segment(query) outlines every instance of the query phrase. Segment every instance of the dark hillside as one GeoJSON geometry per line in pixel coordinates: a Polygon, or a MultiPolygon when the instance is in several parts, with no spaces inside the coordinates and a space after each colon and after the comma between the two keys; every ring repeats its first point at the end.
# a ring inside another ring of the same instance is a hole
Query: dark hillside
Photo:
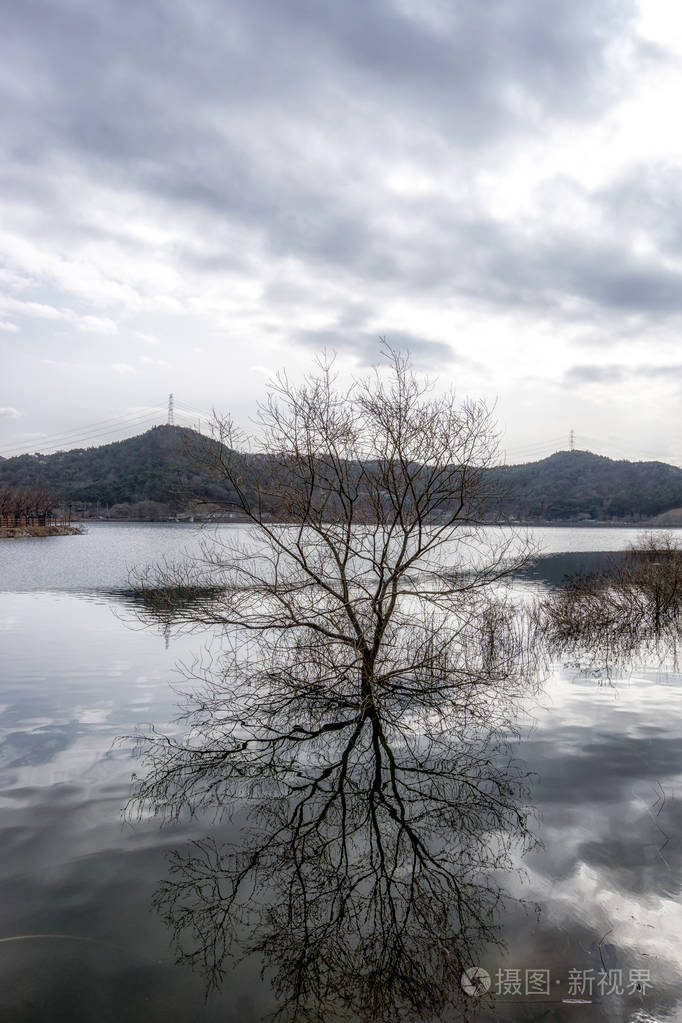
{"type": "MultiPolygon", "coordinates": [[[[15,486],[49,486],[58,491],[65,503],[84,503],[103,512],[109,506],[117,506],[119,515],[139,515],[130,506],[154,503],[147,514],[158,517],[188,509],[192,500],[229,504],[232,495],[224,482],[202,465],[196,450],[212,443],[192,430],[173,426],[158,426],[136,437],[98,447],[59,452],[52,455],[24,455],[0,461],[0,484],[15,486]]],[[[574,521],[587,519],[640,521],[682,507],[682,469],[659,462],[616,461],[584,451],[563,451],[533,463],[491,469],[491,477],[501,496],[490,506],[490,514],[527,520],[574,521]]],[[[243,458],[247,489],[255,496],[259,482],[267,490],[273,474],[267,456],[255,454],[243,458]]]]}
{"type": "Polygon", "coordinates": [[[58,452],[52,455],[24,455],[5,460],[0,466],[0,482],[12,485],[49,485],[58,490],[64,501],[108,505],[149,501],[167,504],[174,510],[185,506],[190,498],[224,499],[229,496],[226,489],[198,468],[192,456],[192,446],[197,435],[192,430],[171,426],[159,426],[132,438],[98,447],[58,452]]]}
{"type": "Polygon", "coordinates": [[[654,516],[682,504],[682,469],[660,462],[643,462],[617,461],[585,451],[563,451],[537,462],[505,467],[494,471],[502,488],[508,490],[508,496],[500,502],[501,511],[524,519],[639,519],[654,516]]]}

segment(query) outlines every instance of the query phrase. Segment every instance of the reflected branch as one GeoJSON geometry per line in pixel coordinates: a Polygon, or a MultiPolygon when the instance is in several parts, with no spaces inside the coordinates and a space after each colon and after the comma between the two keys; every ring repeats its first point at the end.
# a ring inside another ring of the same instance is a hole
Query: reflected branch
{"type": "Polygon", "coordinates": [[[501,596],[475,600],[456,620],[398,616],[391,624],[392,640],[376,663],[372,687],[363,683],[362,658],[344,643],[332,648],[318,636],[232,637],[217,657],[189,668],[183,738],[149,735],[139,740],[146,771],[138,781],[131,810],[175,819],[207,809],[214,817],[246,815],[238,844],[229,847],[207,838],[174,855],[169,879],[158,890],[154,903],[172,928],[180,957],[202,972],[209,990],[220,985],[230,961],[256,954],[272,978],[282,1020],[336,1018],[375,1020],[433,1018],[460,1003],[460,977],[488,944],[501,942],[496,917],[504,897],[500,874],[512,868],[515,854],[532,846],[526,769],[511,753],[514,706],[536,672],[526,620],[501,596]]]}

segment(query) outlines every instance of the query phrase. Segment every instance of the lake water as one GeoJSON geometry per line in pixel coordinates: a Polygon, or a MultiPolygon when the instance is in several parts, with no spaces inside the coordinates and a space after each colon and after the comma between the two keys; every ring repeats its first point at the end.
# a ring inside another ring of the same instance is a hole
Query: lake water
{"type": "MultiPolygon", "coordinates": [[[[155,891],[168,873],[168,854],[211,830],[205,819],[159,827],[155,820],[126,824],[121,817],[135,767],[130,736],[151,722],[162,732],[176,729],[178,661],[192,661],[202,637],[140,627],[123,595],[131,567],[198,550],[198,532],[191,526],[95,524],[83,536],[0,542],[0,1020],[14,1023],[56,1021],[257,1021],[277,1003],[255,960],[228,969],[222,986],[206,999],[201,976],[176,961],[167,925],[150,907],[155,891]]],[[[511,891],[538,906],[538,913],[509,908],[503,921],[506,954],[489,952],[481,963],[500,990],[492,1020],[682,1020],[682,675],[651,664],[604,682],[578,667],[555,667],[530,708],[519,753],[531,773],[539,846],[524,859],[525,877],[510,874],[511,891]],[[543,970],[549,993],[526,993],[527,970],[543,970]],[[583,971],[583,991],[568,983],[571,971],[583,971]],[[567,1004],[569,996],[592,1005],[567,1004]]],[[[641,534],[627,529],[546,528],[534,531],[547,555],[526,573],[523,585],[551,586],[567,572],[602,562],[604,552],[621,550],[641,534]]],[[[221,838],[236,837],[236,826],[221,826],[221,838]]]]}

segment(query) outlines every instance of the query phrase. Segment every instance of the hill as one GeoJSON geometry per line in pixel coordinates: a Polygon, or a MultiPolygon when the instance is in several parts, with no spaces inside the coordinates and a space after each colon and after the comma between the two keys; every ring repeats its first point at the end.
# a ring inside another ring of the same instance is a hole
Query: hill
{"type": "Polygon", "coordinates": [[[47,485],[57,490],[64,504],[83,504],[103,511],[107,508],[150,502],[166,506],[169,512],[176,512],[185,508],[191,499],[224,500],[230,496],[225,488],[198,467],[191,451],[197,435],[192,430],[171,426],[158,426],[132,438],[96,447],[80,448],[48,455],[37,454],[16,456],[0,463],[0,484],[15,486],[47,485]]]}
{"type": "MultiPolygon", "coordinates": [[[[24,455],[0,461],[0,484],[15,486],[47,485],[56,488],[65,504],[85,504],[91,511],[112,512],[114,516],[161,517],[187,509],[192,500],[223,502],[231,498],[228,486],[197,461],[196,452],[199,436],[193,430],[172,426],[159,426],[130,439],[91,448],[59,452],[52,455],[24,455]]],[[[563,451],[535,463],[499,467],[490,471],[501,495],[490,509],[491,518],[500,515],[526,520],[571,521],[589,519],[635,521],[661,516],[682,506],[682,469],[659,462],[616,461],[584,451],[563,451]]],[[[269,475],[267,457],[255,455],[245,458],[246,471],[254,493],[258,481],[266,482],[269,475]]]]}
{"type": "Polygon", "coordinates": [[[660,462],[633,462],[626,460],[614,460],[585,451],[563,451],[536,462],[506,467],[494,470],[497,481],[509,496],[499,502],[500,511],[524,519],[564,520],[569,519],[623,519],[636,520],[656,516],[682,504],[682,469],[660,462]]]}

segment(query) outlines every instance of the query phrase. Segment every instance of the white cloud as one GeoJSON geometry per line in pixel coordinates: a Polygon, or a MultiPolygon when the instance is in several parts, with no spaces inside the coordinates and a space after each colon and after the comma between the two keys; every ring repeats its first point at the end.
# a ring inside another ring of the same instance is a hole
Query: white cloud
{"type": "Polygon", "coordinates": [[[77,326],[80,331],[108,335],[112,335],[118,332],[117,324],[110,318],[88,315],[77,319],[77,326]]]}
{"type": "Polygon", "coordinates": [[[18,299],[8,295],[0,295],[0,309],[25,317],[30,320],[47,321],[56,321],[85,333],[94,333],[111,335],[117,333],[117,326],[112,318],[89,314],[80,314],[67,306],[59,306],[30,300],[18,299]]]}
{"type": "Polygon", "coordinates": [[[13,419],[18,418],[21,414],[16,408],[9,406],[4,407],[0,407],[0,417],[13,419]]]}
{"type": "Polygon", "coordinates": [[[139,361],[144,365],[162,367],[168,367],[171,365],[167,360],[161,359],[156,359],[146,356],[140,356],[139,361]]]}

